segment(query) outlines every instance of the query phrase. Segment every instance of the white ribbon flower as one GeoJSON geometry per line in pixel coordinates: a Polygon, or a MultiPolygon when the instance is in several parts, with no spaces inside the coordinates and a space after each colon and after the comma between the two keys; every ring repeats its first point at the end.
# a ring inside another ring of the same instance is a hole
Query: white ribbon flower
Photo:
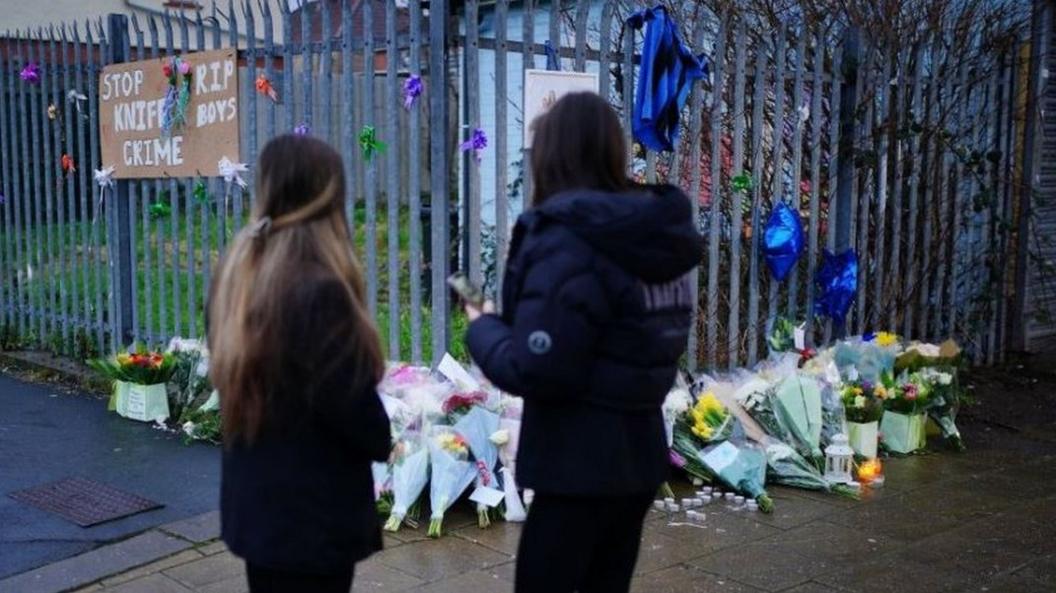
{"type": "Polygon", "coordinates": [[[245,189],[248,185],[246,181],[240,176],[240,173],[248,173],[248,166],[244,163],[237,163],[233,162],[225,156],[218,163],[219,175],[229,184],[233,182],[237,183],[241,188],[245,189]]]}
{"type": "Polygon", "coordinates": [[[94,180],[103,190],[107,187],[112,187],[114,184],[113,175],[115,171],[115,166],[108,166],[94,171],[94,180]]]}

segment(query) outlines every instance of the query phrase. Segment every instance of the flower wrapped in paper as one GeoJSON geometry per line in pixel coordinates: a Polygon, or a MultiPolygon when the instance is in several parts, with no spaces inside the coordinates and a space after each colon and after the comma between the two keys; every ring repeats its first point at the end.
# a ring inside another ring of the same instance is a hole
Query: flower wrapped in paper
{"type": "Polygon", "coordinates": [[[167,389],[166,384],[172,376],[175,366],[175,358],[172,354],[149,351],[143,348],[137,348],[132,351],[120,353],[108,358],[89,360],[88,365],[114,383],[114,389],[108,404],[108,409],[124,417],[147,422],[162,422],[168,419],[170,414],[167,389]]]}
{"type": "MultiPolygon", "coordinates": [[[[469,448],[475,470],[475,482],[478,489],[489,489],[498,491],[498,483],[494,473],[499,454],[498,447],[490,439],[499,430],[500,416],[480,406],[473,406],[455,424],[454,429],[465,438],[469,448]]],[[[485,528],[490,525],[489,508],[485,503],[477,503],[478,527],[485,528]]]]}
{"type": "Polygon", "coordinates": [[[822,426],[822,412],[821,389],[817,380],[794,371],[778,383],[772,393],[772,403],[775,417],[789,439],[784,441],[794,446],[802,456],[814,459],[821,459],[823,455],[820,447],[822,426]]]}
{"type": "Polygon", "coordinates": [[[465,437],[449,426],[433,426],[428,441],[431,474],[430,487],[430,504],[432,513],[428,533],[428,537],[437,538],[441,536],[444,515],[449,507],[461,496],[474,480],[477,475],[477,469],[470,460],[468,444],[465,437]]]}
{"type": "Polygon", "coordinates": [[[884,399],[885,410],[880,427],[883,437],[883,445],[887,450],[895,453],[908,454],[924,446],[926,437],[924,430],[926,417],[924,413],[931,397],[932,386],[917,373],[903,373],[896,381],[890,372],[882,375],[882,382],[887,391],[887,395],[884,399]]]}
{"type": "Polygon", "coordinates": [[[503,467],[501,471],[504,495],[505,513],[505,520],[513,522],[523,522],[526,518],[527,514],[516,484],[516,459],[519,446],[519,440],[521,429],[521,419],[523,408],[523,400],[514,397],[504,396],[502,402],[498,431],[491,435],[490,439],[498,448],[499,460],[503,467]]]}
{"type": "Polygon", "coordinates": [[[777,400],[775,386],[752,382],[750,388],[742,386],[737,392],[748,418],[742,421],[748,424],[746,429],[755,441],[762,447],[766,457],[767,475],[772,482],[790,487],[831,492],[856,498],[856,492],[842,485],[833,485],[824,479],[819,462],[801,455],[791,443],[797,440],[779,420],[775,408],[777,400]]]}
{"type": "Polygon", "coordinates": [[[430,459],[428,446],[424,434],[416,430],[407,430],[401,436],[394,447],[391,471],[392,504],[389,516],[384,526],[385,531],[397,532],[412,508],[416,506],[429,480],[430,459]]]}

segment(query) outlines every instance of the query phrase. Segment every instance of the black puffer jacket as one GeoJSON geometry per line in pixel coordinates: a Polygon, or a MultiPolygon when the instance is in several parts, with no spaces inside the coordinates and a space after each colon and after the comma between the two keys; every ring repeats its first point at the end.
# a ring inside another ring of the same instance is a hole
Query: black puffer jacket
{"type": "Polygon", "coordinates": [[[391,449],[389,420],[374,387],[353,391],[357,369],[349,338],[353,326],[347,296],[339,283],[308,273],[290,292],[285,316],[279,320],[283,346],[296,355],[282,370],[267,405],[268,423],[252,446],[238,439],[225,446],[222,467],[221,502],[222,539],[235,554],[254,564],[277,570],[324,574],[344,572],[383,546],[375,505],[371,461],[385,461],[391,449]]]}
{"type": "Polygon", "coordinates": [[[542,492],[571,495],[620,495],[652,492],[666,479],[667,455],[660,407],[675,378],[678,362],[685,351],[693,303],[689,273],[699,261],[703,242],[692,221],[689,201],[677,188],[660,185],[625,194],[579,191],[559,194],[521,216],[514,231],[503,288],[503,316],[484,316],[471,324],[467,338],[471,354],[488,378],[502,389],[526,398],[517,471],[520,484],[542,492]]]}

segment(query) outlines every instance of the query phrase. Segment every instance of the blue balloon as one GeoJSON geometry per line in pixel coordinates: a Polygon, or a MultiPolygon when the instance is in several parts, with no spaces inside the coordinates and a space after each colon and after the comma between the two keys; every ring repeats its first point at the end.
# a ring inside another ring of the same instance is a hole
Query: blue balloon
{"type": "Polygon", "coordinates": [[[801,220],[798,212],[786,203],[782,201],[777,204],[771,213],[765,226],[763,246],[763,252],[768,266],[774,279],[779,282],[784,280],[795,265],[804,245],[804,235],[801,220]]]}
{"type": "Polygon", "coordinates": [[[642,54],[638,85],[632,115],[632,127],[634,138],[645,147],[658,152],[672,150],[678,135],[679,117],[694,82],[707,76],[707,68],[704,56],[694,56],[681,40],[678,28],[662,5],[633,14],[627,21],[630,27],[638,30],[647,25],[642,54]]]}
{"type": "Polygon", "coordinates": [[[815,314],[828,317],[835,321],[843,322],[856,295],[858,270],[858,260],[854,249],[849,249],[839,254],[834,254],[828,250],[824,251],[822,264],[817,271],[815,280],[819,290],[819,294],[815,302],[815,314]]]}

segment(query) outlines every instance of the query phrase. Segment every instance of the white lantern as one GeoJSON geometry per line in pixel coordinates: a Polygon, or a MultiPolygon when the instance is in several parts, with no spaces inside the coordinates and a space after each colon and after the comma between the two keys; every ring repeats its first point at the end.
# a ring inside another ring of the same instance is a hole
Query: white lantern
{"type": "Polygon", "coordinates": [[[834,436],[831,443],[825,450],[825,479],[832,483],[853,484],[852,470],[854,450],[849,446],[848,437],[841,433],[834,436]]]}

